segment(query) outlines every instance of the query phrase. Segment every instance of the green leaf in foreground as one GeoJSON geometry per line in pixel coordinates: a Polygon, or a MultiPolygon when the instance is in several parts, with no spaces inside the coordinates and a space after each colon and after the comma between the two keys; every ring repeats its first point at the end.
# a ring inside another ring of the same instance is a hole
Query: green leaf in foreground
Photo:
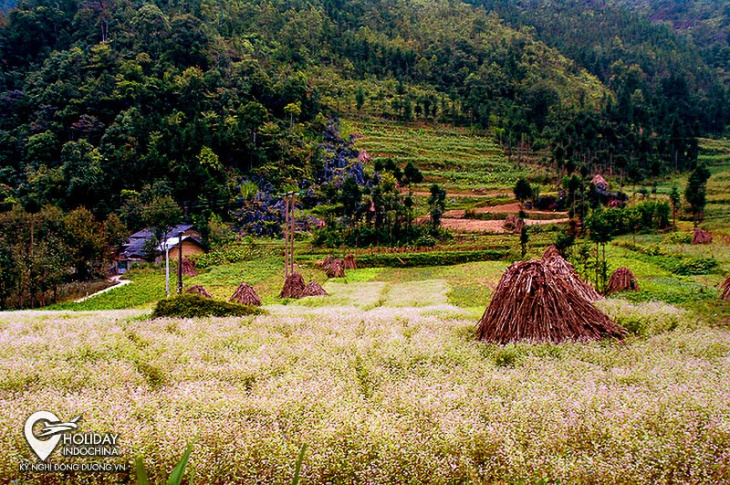
{"type": "Polygon", "coordinates": [[[135,467],[137,478],[137,485],[151,485],[149,478],[144,465],[144,462],[141,456],[138,456],[135,461],[135,467]]]}
{"type": "MultiPolygon", "coordinates": [[[[189,460],[189,458],[193,448],[193,443],[190,443],[186,449],[180,461],[173,470],[167,482],[167,485],[180,485],[184,474],[185,468],[189,460]]],[[[192,482],[192,476],[191,478],[191,484],[192,482]]]]}
{"type": "Polygon", "coordinates": [[[296,465],[295,470],[294,476],[292,481],[292,485],[299,485],[301,467],[302,465],[304,456],[307,448],[307,444],[303,444],[299,453],[296,465]]]}

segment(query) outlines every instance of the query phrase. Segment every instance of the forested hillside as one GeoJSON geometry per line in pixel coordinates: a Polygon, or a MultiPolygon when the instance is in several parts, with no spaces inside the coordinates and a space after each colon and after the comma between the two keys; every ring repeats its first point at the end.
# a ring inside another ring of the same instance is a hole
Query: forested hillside
{"type": "Polygon", "coordinates": [[[29,208],[51,204],[67,210],[86,204],[99,218],[116,211],[136,225],[129,212],[155,197],[169,195],[193,212],[201,208],[224,211],[239,194],[240,176],[255,176],[274,187],[297,185],[323,167],[322,133],[330,117],[360,115],[415,122],[473,125],[498,139],[509,152],[515,144],[547,150],[548,162],[571,172],[582,165],[610,167],[637,178],[692,166],[696,157],[696,135],[722,132],[729,119],[724,107],[728,90],[688,40],[638,14],[596,2],[510,2],[479,0],[476,6],[461,2],[362,0],[259,1],[243,2],[189,0],[177,2],[26,0],[6,15],[0,35],[0,193],[5,211],[18,202],[29,208]]]}
{"type": "Polygon", "coordinates": [[[730,3],[724,0],[697,0],[689,2],[679,1],[649,0],[618,0],[627,7],[638,11],[657,22],[667,22],[677,31],[691,38],[694,44],[698,46],[705,60],[710,66],[722,69],[726,74],[730,72],[730,3]]]}

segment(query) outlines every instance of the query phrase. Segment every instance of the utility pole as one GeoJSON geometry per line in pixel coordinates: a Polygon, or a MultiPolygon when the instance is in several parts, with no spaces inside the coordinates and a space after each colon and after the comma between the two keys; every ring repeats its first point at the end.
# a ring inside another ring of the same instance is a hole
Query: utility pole
{"type": "Polygon", "coordinates": [[[164,243],[165,251],[166,257],[165,255],[166,277],[166,296],[169,297],[170,295],[170,290],[169,285],[170,281],[169,262],[169,243],[167,235],[167,231],[165,231],[164,236],[164,243]]]}
{"type": "Polygon", "coordinates": [[[289,261],[291,265],[291,269],[290,273],[294,274],[294,191],[291,194],[291,214],[289,217],[289,222],[291,225],[291,231],[289,231],[291,234],[291,255],[289,261]]]}
{"type": "Polygon", "coordinates": [[[285,202],[285,224],[284,228],[285,238],[285,245],[284,249],[285,253],[285,278],[288,278],[289,274],[289,211],[289,198],[287,193],[284,200],[285,202]]]}
{"type": "Polygon", "coordinates": [[[178,268],[177,266],[178,280],[177,293],[182,294],[183,287],[182,270],[182,257],[183,259],[182,242],[183,232],[178,232],[178,245],[179,249],[178,260],[178,268]]]}

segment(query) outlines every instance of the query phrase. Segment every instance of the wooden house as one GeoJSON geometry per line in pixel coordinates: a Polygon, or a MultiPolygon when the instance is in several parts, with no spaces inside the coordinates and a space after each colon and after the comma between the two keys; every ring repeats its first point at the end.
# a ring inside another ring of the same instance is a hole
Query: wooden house
{"type": "Polygon", "coordinates": [[[115,270],[116,274],[122,274],[130,269],[131,264],[153,260],[158,263],[165,260],[165,248],[169,246],[169,254],[170,260],[177,260],[179,253],[179,244],[182,243],[183,257],[204,252],[200,234],[192,224],[180,224],[167,229],[167,239],[158,243],[153,247],[154,254],[148,254],[149,250],[152,245],[150,241],[155,239],[155,233],[149,227],[131,235],[126,243],[122,245],[122,250],[118,254],[115,270]],[[178,237],[181,232],[183,237],[178,237]]]}

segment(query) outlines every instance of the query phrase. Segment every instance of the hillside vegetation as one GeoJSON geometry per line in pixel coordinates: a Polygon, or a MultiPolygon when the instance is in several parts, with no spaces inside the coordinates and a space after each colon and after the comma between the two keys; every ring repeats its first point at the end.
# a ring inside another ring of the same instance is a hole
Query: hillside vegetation
{"type": "Polygon", "coordinates": [[[110,260],[103,247],[120,243],[124,234],[149,225],[160,239],[166,226],[185,219],[200,228],[204,246],[225,242],[227,226],[244,235],[281,237],[284,191],[296,191],[299,228],[305,231],[327,224],[313,239],[316,245],[432,245],[449,238],[438,221],[455,193],[488,194],[507,192],[521,176],[553,192],[565,174],[616,173],[621,185],[661,180],[695,168],[699,152],[698,137],[722,135],[730,117],[723,74],[712,69],[685,35],[610,3],[563,2],[555,9],[550,2],[464,2],[363,0],[156,2],[110,0],[101,2],[25,0],[3,15],[0,24],[0,220],[0,299],[12,298],[18,307],[55,298],[58,285],[102,275],[110,260]],[[356,158],[363,147],[377,155],[369,164],[356,158]],[[66,271],[71,257],[76,271],[66,271]]]}
{"type": "Polygon", "coordinates": [[[633,16],[596,23],[605,13],[597,7],[570,4],[549,14],[539,8],[512,10],[498,4],[475,7],[459,2],[313,1],[306,4],[268,0],[256,2],[154,2],[108,1],[93,7],[85,2],[27,0],[8,13],[0,33],[0,185],[6,208],[18,201],[27,206],[57,205],[68,211],[83,203],[101,217],[119,209],[136,191],[144,200],[167,194],[190,206],[190,213],[221,212],[235,197],[236,175],[251,174],[266,178],[276,186],[297,184],[322,162],[318,146],[327,117],[355,112],[407,122],[411,120],[477,126],[489,130],[509,148],[558,147],[551,155],[562,162],[604,164],[603,153],[616,153],[622,165],[647,172],[691,167],[696,154],[696,135],[724,130],[724,89],[680,37],[633,16]],[[623,48],[607,49],[598,40],[593,51],[577,50],[586,34],[590,40],[601,36],[623,42],[623,48]],[[537,22],[562,22],[560,32],[546,32],[537,22]],[[604,28],[613,24],[634,28],[632,37],[619,28],[612,37],[604,28]],[[596,131],[606,142],[595,147],[596,131]],[[534,20],[534,30],[519,26],[534,20]]]}

